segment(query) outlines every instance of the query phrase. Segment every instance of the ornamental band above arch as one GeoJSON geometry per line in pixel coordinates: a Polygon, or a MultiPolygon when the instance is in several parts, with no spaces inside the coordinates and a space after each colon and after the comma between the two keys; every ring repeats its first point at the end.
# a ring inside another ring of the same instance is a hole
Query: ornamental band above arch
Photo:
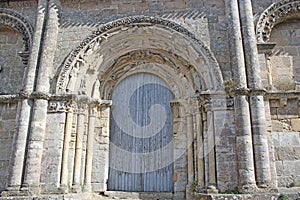
{"type": "Polygon", "coordinates": [[[289,18],[295,17],[295,16],[299,17],[300,15],[300,0],[285,0],[275,3],[274,3],[265,10],[261,15],[257,23],[256,33],[258,42],[260,43],[264,43],[269,41],[272,30],[274,26],[284,21],[289,18]]]}
{"type": "Polygon", "coordinates": [[[215,78],[217,82],[216,88],[218,89],[222,88],[222,81],[223,81],[220,69],[218,64],[215,58],[209,48],[200,40],[196,38],[194,34],[187,30],[187,29],[176,23],[165,19],[155,17],[145,16],[135,16],[133,17],[128,17],[119,19],[100,26],[99,28],[81,42],[79,46],[78,46],[67,56],[65,60],[62,64],[58,73],[56,89],[56,92],[61,93],[65,92],[66,83],[68,79],[68,75],[71,69],[75,62],[79,57],[79,55],[87,49],[88,45],[107,32],[112,32],[114,28],[119,28],[123,26],[130,26],[134,25],[139,26],[145,25],[152,26],[157,25],[161,27],[167,27],[175,31],[184,35],[191,40],[200,46],[203,53],[209,60],[210,65],[213,66],[213,70],[215,78]]]}
{"type": "Polygon", "coordinates": [[[30,49],[32,45],[33,32],[33,28],[30,22],[23,16],[19,13],[13,10],[8,9],[0,8],[0,25],[2,25],[10,27],[22,34],[23,38],[24,46],[24,52],[29,52],[30,49]]]}

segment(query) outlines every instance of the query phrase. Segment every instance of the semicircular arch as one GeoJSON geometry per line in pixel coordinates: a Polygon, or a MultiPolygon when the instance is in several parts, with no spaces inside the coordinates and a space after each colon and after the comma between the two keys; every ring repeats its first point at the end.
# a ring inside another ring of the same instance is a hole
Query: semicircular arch
{"type": "Polygon", "coordinates": [[[208,48],[189,31],[176,23],[164,19],[153,17],[138,16],[134,17],[123,18],[106,24],[101,26],[89,36],[81,42],[79,46],[68,55],[57,74],[56,93],[72,93],[78,90],[70,87],[70,82],[74,83],[72,87],[80,86],[80,74],[88,74],[90,80],[102,79],[103,74],[105,74],[119,62],[130,63],[128,60],[120,60],[122,56],[135,52],[132,56],[132,60],[146,60],[147,54],[141,59],[137,58],[142,54],[149,53],[148,49],[152,49],[156,52],[161,51],[156,55],[152,55],[151,59],[155,59],[155,56],[168,55],[164,57],[166,63],[172,62],[172,59],[186,63],[173,67],[183,68],[181,72],[187,71],[191,69],[203,79],[204,90],[215,91],[221,91],[223,86],[223,81],[220,69],[215,58],[208,48]],[[74,76],[77,80],[75,84],[72,80],[74,76]]]}
{"type": "Polygon", "coordinates": [[[257,23],[256,32],[258,42],[263,43],[268,42],[270,38],[273,28],[278,24],[292,18],[299,18],[300,16],[300,0],[282,0],[269,6],[265,11],[261,14],[257,23]]]}
{"type": "Polygon", "coordinates": [[[2,25],[10,27],[15,30],[21,33],[23,37],[24,47],[24,51],[27,52],[29,51],[32,45],[33,32],[33,28],[32,26],[26,18],[19,13],[15,11],[8,9],[0,8],[0,25],[2,25]]]}

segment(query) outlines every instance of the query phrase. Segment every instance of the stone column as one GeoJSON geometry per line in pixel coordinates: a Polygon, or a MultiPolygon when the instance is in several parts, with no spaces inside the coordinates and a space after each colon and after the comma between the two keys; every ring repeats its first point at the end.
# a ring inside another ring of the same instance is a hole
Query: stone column
{"type": "Polygon", "coordinates": [[[187,148],[188,166],[188,185],[190,188],[193,184],[194,180],[194,161],[193,142],[194,139],[193,138],[194,133],[193,132],[193,119],[191,114],[189,113],[188,113],[186,121],[187,121],[187,148]]]}
{"type": "Polygon", "coordinates": [[[269,186],[271,181],[268,141],[267,137],[266,126],[265,113],[263,92],[261,80],[261,74],[259,62],[258,57],[257,45],[255,32],[253,15],[252,10],[251,0],[239,0],[239,5],[241,18],[241,22],[243,33],[243,39],[245,51],[246,64],[246,68],[249,69],[248,74],[248,86],[253,92],[250,93],[250,104],[253,140],[255,160],[256,178],[257,185],[261,188],[265,188],[269,186]]]}
{"type": "Polygon", "coordinates": [[[47,99],[50,86],[50,77],[49,77],[51,73],[50,68],[53,64],[54,54],[56,46],[56,40],[58,32],[58,14],[55,6],[53,0],[49,2],[47,1],[45,24],[43,36],[41,44],[41,48],[44,51],[40,51],[40,59],[38,65],[38,71],[33,105],[31,126],[29,135],[28,139],[27,150],[26,163],[24,173],[24,177],[22,186],[24,191],[30,195],[35,194],[39,194],[39,190],[41,169],[41,164],[46,124],[48,101],[47,99]]]}
{"type": "Polygon", "coordinates": [[[207,192],[210,193],[218,193],[218,191],[216,187],[217,185],[216,176],[215,147],[215,142],[214,123],[214,118],[212,108],[212,103],[210,98],[206,98],[205,103],[206,120],[207,126],[207,155],[208,173],[207,192]]]}
{"type": "MultiPolygon", "coordinates": [[[[22,183],[22,179],[24,164],[25,153],[27,138],[29,127],[29,123],[31,114],[32,100],[28,99],[27,95],[32,94],[35,80],[36,67],[40,49],[41,38],[45,16],[45,1],[39,1],[38,6],[33,42],[29,59],[29,63],[27,65],[26,71],[25,69],[23,91],[26,98],[19,102],[17,119],[18,123],[16,133],[14,137],[10,167],[9,168],[8,184],[7,191],[14,191],[19,190],[22,183]]],[[[21,55],[24,56],[24,54],[21,55]]]]}
{"type": "Polygon", "coordinates": [[[202,108],[197,108],[196,115],[196,126],[197,144],[197,172],[198,170],[197,178],[198,182],[197,184],[199,189],[203,189],[205,185],[204,160],[204,152],[203,133],[203,129],[202,118],[202,114],[199,109],[201,109],[202,108]]]}
{"type": "Polygon", "coordinates": [[[79,110],[77,124],[77,132],[76,143],[75,158],[74,171],[73,188],[73,192],[81,192],[81,172],[82,154],[84,128],[85,118],[85,113],[86,109],[82,106],[81,107],[77,109],[79,110]]]}
{"type": "Polygon", "coordinates": [[[96,116],[97,112],[97,107],[94,105],[92,105],[89,111],[89,115],[88,132],[87,144],[86,157],[85,179],[84,184],[84,191],[87,192],[91,192],[92,190],[91,182],[92,176],[92,169],[93,151],[94,133],[96,116]]]}
{"type": "Polygon", "coordinates": [[[69,166],[68,168],[69,161],[69,157],[70,145],[72,129],[73,119],[73,108],[72,103],[69,103],[68,107],[67,105],[66,121],[64,134],[63,151],[62,165],[61,178],[61,184],[60,189],[61,187],[62,192],[66,193],[68,192],[69,178],[68,180],[69,174],[69,166]]]}
{"type": "Polygon", "coordinates": [[[231,20],[231,34],[232,32],[231,45],[233,50],[232,55],[232,59],[233,71],[235,71],[234,77],[233,88],[230,89],[235,90],[234,101],[235,122],[236,138],[236,147],[238,170],[238,187],[241,192],[252,192],[258,190],[255,183],[254,160],[253,158],[252,141],[250,119],[250,114],[247,93],[247,84],[245,67],[244,54],[242,42],[242,38],[240,28],[240,23],[238,3],[237,0],[227,0],[226,5],[228,8],[229,13],[229,17],[231,20]]]}

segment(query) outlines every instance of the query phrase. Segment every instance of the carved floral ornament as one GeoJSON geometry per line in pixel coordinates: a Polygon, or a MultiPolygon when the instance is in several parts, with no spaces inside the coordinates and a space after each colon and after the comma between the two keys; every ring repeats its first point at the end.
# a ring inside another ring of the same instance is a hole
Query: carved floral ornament
{"type": "Polygon", "coordinates": [[[170,36],[175,33],[179,35],[187,41],[197,47],[200,53],[193,57],[197,57],[201,54],[206,60],[207,65],[206,68],[209,72],[213,79],[214,90],[219,90],[222,86],[223,81],[219,66],[216,60],[213,55],[207,47],[190,32],[186,29],[179,25],[174,22],[168,21],[169,20],[154,17],[142,16],[132,17],[124,18],[113,21],[101,26],[89,36],[81,42],[79,46],[68,55],[61,67],[57,75],[57,79],[56,92],[61,93],[66,93],[68,89],[70,75],[74,67],[75,66],[80,68],[86,66],[80,61],[86,54],[98,52],[105,44],[108,44],[111,36],[116,37],[119,35],[125,34],[125,30],[134,28],[152,27],[156,30],[163,30],[167,35],[163,36],[166,38],[170,36]]]}
{"type": "Polygon", "coordinates": [[[263,12],[258,21],[256,33],[258,42],[263,43],[267,42],[270,38],[271,32],[275,25],[276,25],[290,18],[296,17],[300,17],[300,0],[284,0],[273,4],[263,12]]]}
{"type": "Polygon", "coordinates": [[[3,25],[8,26],[16,30],[22,34],[24,43],[24,52],[29,52],[30,49],[32,45],[33,32],[33,28],[31,24],[29,23],[27,19],[17,12],[9,9],[0,8],[0,25],[3,25]]]}

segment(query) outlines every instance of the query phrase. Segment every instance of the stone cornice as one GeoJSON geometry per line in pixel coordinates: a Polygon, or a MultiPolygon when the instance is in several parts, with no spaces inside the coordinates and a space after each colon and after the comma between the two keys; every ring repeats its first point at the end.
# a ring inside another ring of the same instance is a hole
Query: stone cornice
{"type": "Polygon", "coordinates": [[[275,25],[287,19],[295,16],[300,14],[300,1],[298,0],[282,0],[282,1],[275,3],[274,3],[263,12],[260,17],[257,23],[256,33],[258,42],[261,43],[267,42],[270,38],[271,32],[275,25]]]}

